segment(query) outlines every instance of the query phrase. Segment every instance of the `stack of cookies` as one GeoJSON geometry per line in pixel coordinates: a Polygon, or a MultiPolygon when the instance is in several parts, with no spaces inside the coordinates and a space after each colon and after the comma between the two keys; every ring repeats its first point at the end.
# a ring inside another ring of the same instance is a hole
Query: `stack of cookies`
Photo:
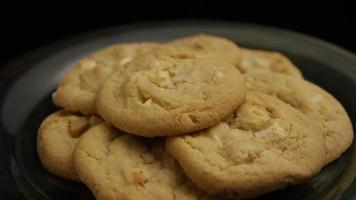
{"type": "Polygon", "coordinates": [[[233,42],[220,37],[205,35],[196,35],[163,43],[145,43],[117,44],[98,51],[84,58],[63,76],[53,96],[53,103],[62,109],[48,116],[42,123],[38,131],[37,146],[39,156],[44,167],[52,173],[63,178],[84,183],[92,192],[97,199],[153,200],[200,199],[247,199],[308,180],[319,172],[321,168],[336,159],[351,145],[353,138],[352,124],[342,105],[331,95],[321,88],[305,80],[296,66],[285,56],[276,52],[240,48],[233,42]]]}

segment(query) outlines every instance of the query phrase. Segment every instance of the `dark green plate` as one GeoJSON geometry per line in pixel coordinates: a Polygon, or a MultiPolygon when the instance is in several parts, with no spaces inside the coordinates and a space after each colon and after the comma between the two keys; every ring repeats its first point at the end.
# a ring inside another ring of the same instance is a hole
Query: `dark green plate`
{"type": "MultiPolygon", "coordinates": [[[[243,46],[271,50],[278,50],[287,55],[302,71],[306,78],[326,89],[340,100],[350,115],[352,121],[356,123],[356,59],[355,55],[339,47],[317,39],[289,31],[254,25],[220,22],[174,22],[138,24],[123,27],[119,27],[84,35],[63,41],[32,52],[28,55],[0,69],[0,112],[1,116],[0,133],[0,156],[1,160],[0,169],[0,199],[93,199],[91,193],[83,184],[67,181],[52,175],[42,168],[36,153],[36,132],[40,123],[45,117],[56,109],[51,102],[50,95],[63,72],[81,57],[97,49],[113,43],[145,41],[165,41],[177,37],[198,33],[213,34],[229,38],[243,46]]],[[[354,145],[337,160],[323,169],[318,175],[311,180],[301,185],[291,187],[262,196],[258,199],[338,199],[352,199],[356,197],[356,182],[352,184],[356,171],[355,145],[354,145]]]]}

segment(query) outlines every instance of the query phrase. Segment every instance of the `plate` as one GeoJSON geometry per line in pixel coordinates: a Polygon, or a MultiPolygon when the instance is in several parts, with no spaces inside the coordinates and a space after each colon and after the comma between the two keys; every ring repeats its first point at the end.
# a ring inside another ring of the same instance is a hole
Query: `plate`
{"type": "MultiPolygon", "coordinates": [[[[288,56],[301,70],[307,79],[321,86],[331,93],[343,104],[350,116],[355,128],[356,116],[356,60],[356,56],[346,50],[321,40],[293,32],[274,28],[255,25],[216,21],[173,21],[169,22],[145,23],[112,28],[83,35],[58,42],[32,52],[0,69],[0,149],[0,156],[1,160],[0,169],[0,199],[94,199],[90,191],[82,184],[69,181],[53,176],[42,167],[36,153],[36,134],[39,124],[47,115],[56,110],[51,101],[51,93],[55,88],[57,82],[66,69],[74,64],[83,56],[105,46],[116,43],[146,41],[157,41],[162,42],[178,37],[199,33],[212,34],[228,38],[246,47],[280,51],[288,56]]],[[[352,199],[356,197],[356,181],[353,181],[356,173],[356,160],[355,143],[340,158],[323,169],[319,174],[309,181],[301,185],[293,186],[261,196],[257,199],[287,199],[291,200],[304,199],[352,199]]]]}

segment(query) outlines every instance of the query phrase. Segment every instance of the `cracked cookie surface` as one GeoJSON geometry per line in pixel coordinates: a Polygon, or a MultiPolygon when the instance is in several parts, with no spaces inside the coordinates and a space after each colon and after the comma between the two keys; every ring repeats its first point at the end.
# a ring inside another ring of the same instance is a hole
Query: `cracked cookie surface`
{"type": "Polygon", "coordinates": [[[115,199],[136,200],[171,200],[182,199],[186,200],[213,199],[213,197],[206,194],[191,183],[186,177],[177,163],[164,149],[164,141],[159,139],[151,140],[120,132],[104,122],[89,130],[81,139],[76,149],[74,162],[75,168],[82,181],[89,187],[97,199],[113,200],[115,199]]]}
{"type": "Polygon", "coordinates": [[[110,46],[100,50],[80,60],[80,62],[66,73],[60,81],[57,90],[52,94],[54,104],[67,110],[75,112],[79,111],[85,114],[91,114],[95,113],[95,96],[102,82],[117,68],[124,65],[132,60],[136,56],[144,53],[160,45],[159,44],[153,43],[133,43],[131,44],[122,44],[110,46]]]}
{"type": "Polygon", "coordinates": [[[259,71],[266,72],[270,72],[287,75],[293,77],[302,79],[303,78],[302,74],[298,68],[298,67],[293,64],[287,57],[282,54],[278,52],[261,50],[252,49],[244,48],[240,48],[241,52],[241,61],[239,66],[238,64],[238,68],[242,74],[249,72],[259,71]]]}
{"type": "Polygon", "coordinates": [[[166,140],[166,148],[171,155],[176,158],[187,175],[194,183],[202,189],[212,194],[225,193],[232,197],[243,198],[251,198],[270,191],[282,188],[288,185],[300,183],[316,174],[322,167],[325,155],[325,148],[324,137],[317,126],[304,114],[274,97],[262,93],[248,92],[245,101],[235,113],[219,124],[202,131],[187,135],[172,137],[166,140]]]}
{"type": "Polygon", "coordinates": [[[353,139],[353,130],[351,121],[342,105],[333,96],[323,89],[310,82],[283,75],[270,73],[247,73],[245,76],[247,89],[275,96],[281,100],[308,115],[312,117],[314,123],[322,123],[325,135],[326,149],[327,150],[325,164],[327,164],[338,158],[352,143],[353,139]]]}
{"type": "Polygon", "coordinates": [[[79,139],[84,132],[90,127],[101,121],[100,117],[92,116],[84,116],[61,110],[50,115],[41,123],[37,136],[37,151],[42,164],[47,170],[56,175],[68,179],[78,181],[78,177],[74,171],[72,163],[73,158],[73,154],[79,139]]]}
{"type": "Polygon", "coordinates": [[[103,84],[98,93],[96,101],[98,112],[105,120],[111,123],[118,128],[126,132],[148,137],[161,136],[177,135],[195,131],[217,124],[241,104],[245,96],[245,83],[243,78],[239,71],[229,63],[217,59],[209,54],[205,54],[197,53],[186,48],[167,46],[156,51],[152,51],[144,56],[138,57],[124,67],[114,72],[103,84]]]}
{"type": "Polygon", "coordinates": [[[239,47],[234,42],[229,40],[225,38],[220,37],[211,35],[200,34],[198,35],[190,36],[177,39],[171,41],[166,44],[178,47],[184,47],[188,48],[193,51],[200,54],[212,54],[220,59],[230,63],[235,66],[239,65],[241,59],[241,55],[239,47]]]}

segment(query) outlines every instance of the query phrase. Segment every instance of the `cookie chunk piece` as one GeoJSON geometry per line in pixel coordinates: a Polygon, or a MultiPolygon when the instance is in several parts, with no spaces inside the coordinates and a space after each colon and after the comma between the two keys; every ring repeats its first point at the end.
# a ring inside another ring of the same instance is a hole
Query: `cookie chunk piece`
{"type": "Polygon", "coordinates": [[[194,183],[202,189],[212,194],[225,193],[232,197],[241,199],[254,197],[286,186],[304,181],[319,172],[324,162],[325,152],[325,146],[323,133],[319,131],[320,127],[316,126],[310,118],[294,108],[275,98],[262,93],[248,92],[245,101],[237,111],[224,121],[213,127],[191,134],[169,138],[166,143],[167,150],[176,158],[187,175],[194,183]]]}
{"type": "Polygon", "coordinates": [[[185,199],[189,200],[206,199],[213,199],[208,195],[200,190],[188,180],[176,162],[164,149],[163,141],[159,139],[152,141],[132,135],[120,132],[107,124],[103,123],[90,129],[80,140],[75,153],[74,166],[80,178],[90,189],[97,199],[110,200],[118,199],[133,200],[166,200],[185,199]]]}
{"type": "Polygon", "coordinates": [[[47,170],[56,175],[66,179],[78,181],[78,178],[73,168],[73,162],[72,157],[78,141],[82,134],[90,127],[100,122],[100,118],[96,116],[84,116],[61,110],[52,114],[45,119],[40,126],[37,137],[37,151],[42,164],[47,170]]]}
{"type": "Polygon", "coordinates": [[[235,110],[242,102],[245,96],[245,84],[244,79],[240,73],[233,65],[208,54],[200,54],[185,48],[176,48],[171,46],[167,46],[156,51],[152,51],[144,56],[138,57],[121,69],[114,72],[102,85],[98,93],[96,101],[98,112],[104,119],[123,131],[130,133],[147,137],[178,135],[195,131],[217,124],[235,110]]]}
{"type": "Polygon", "coordinates": [[[58,87],[52,96],[53,98],[54,104],[67,110],[75,112],[81,112],[84,114],[91,114],[95,113],[95,96],[102,82],[117,68],[124,65],[132,60],[135,56],[146,52],[159,45],[154,43],[134,43],[132,44],[124,44],[114,45],[100,50],[84,58],[74,67],[65,74],[60,81],[58,87]]]}

